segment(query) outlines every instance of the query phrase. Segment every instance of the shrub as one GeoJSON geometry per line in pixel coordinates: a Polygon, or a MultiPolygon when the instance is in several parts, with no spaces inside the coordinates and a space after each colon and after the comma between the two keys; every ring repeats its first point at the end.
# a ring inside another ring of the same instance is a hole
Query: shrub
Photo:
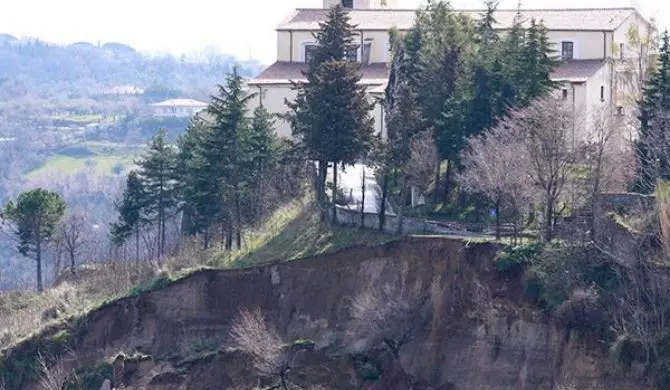
{"type": "Polygon", "coordinates": [[[535,259],[542,254],[544,246],[538,243],[515,246],[509,246],[503,250],[496,260],[495,265],[498,272],[507,272],[520,266],[525,268],[526,267],[533,264],[534,260],[535,259]]]}
{"type": "Polygon", "coordinates": [[[590,287],[586,289],[577,288],[570,294],[570,298],[557,306],[556,311],[556,317],[560,324],[569,329],[582,329],[596,331],[601,331],[606,326],[606,316],[601,307],[599,294],[596,288],[590,287]]]}

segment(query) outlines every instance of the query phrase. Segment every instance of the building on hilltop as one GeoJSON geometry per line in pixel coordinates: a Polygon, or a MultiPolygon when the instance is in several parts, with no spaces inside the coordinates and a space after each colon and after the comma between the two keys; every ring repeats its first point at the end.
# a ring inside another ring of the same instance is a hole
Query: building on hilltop
{"type": "MultiPolygon", "coordinates": [[[[639,56],[634,48],[628,46],[627,33],[633,25],[644,35],[651,25],[633,8],[603,8],[599,9],[533,9],[521,10],[524,17],[528,22],[532,18],[543,23],[548,30],[548,35],[562,61],[561,65],[553,72],[552,79],[560,83],[557,93],[559,98],[567,100],[581,117],[577,122],[584,127],[581,131],[587,134],[595,110],[607,108],[620,115],[633,113],[634,107],[627,107],[623,95],[630,92],[620,87],[619,77],[626,77],[620,65],[623,61],[639,56]]],[[[407,31],[413,26],[416,14],[415,9],[397,9],[397,0],[323,0],[321,9],[295,9],[277,28],[277,61],[248,83],[250,91],[258,93],[252,103],[253,109],[262,103],[271,113],[283,113],[288,111],[283,100],[295,98],[295,91],[291,91],[291,81],[305,81],[301,71],[307,69],[307,60],[315,44],[314,33],[319,30],[319,23],[326,21],[328,9],[336,4],[340,4],[348,10],[352,25],[357,26],[357,52],[355,60],[362,63],[362,76],[361,83],[367,86],[372,97],[383,93],[388,77],[388,63],[390,59],[389,32],[393,27],[402,32],[407,31]]],[[[498,10],[495,16],[498,30],[506,30],[512,26],[517,10],[498,10]]],[[[378,133],[384,129],[384,115],[381,104],[377,103],[373,113],[378,133]]],[[[286,121],[277,121],[277,131],[280,136],[290,136],[292,130],[286,121]]],[[[459,10],[476,19],[484,10],[459,10]]]]}
{"type": "Polygon", "coordinates": [[[153,111],[153,115],[157,117],[165,117],[188,118],[207,108],[208,104],[207,103],[191,99],[171,99],[173,100],[168,100],[157,103],[151,104],[153,111]]]}

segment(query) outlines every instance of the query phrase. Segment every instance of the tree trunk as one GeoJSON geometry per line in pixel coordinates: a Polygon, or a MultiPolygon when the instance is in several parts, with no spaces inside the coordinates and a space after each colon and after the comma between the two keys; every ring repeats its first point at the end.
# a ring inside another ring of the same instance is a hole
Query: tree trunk
{"type": "Polygon", "coordinates": [[[37,270],[36,268],[37,278],[37,289],[38,293],[43,291],[42,272],[42,254],[41,241],[38,237],[36,244],[36,263],[37,270]]]}
{"type": "Polygon", "coordinates": [[[232,251],[233,243],[233,230],[234,229],[230,228],[226,231],[226,250],[231,251],[232,251]]]}
{"type": "Polygon", "coordinates": [[[437,160],[435,176],[434,192],[433,197],[433,203],[438,205],[439,201],[439,192],[441,177],[441,162],[439,157],[438,156],[437,160]]]}
{"type": "Polygon", "coordinates": [[[546,226],[545,227],[545,241],[550,242],[553,237],[553,233],[554,225],[553,227],[554,211],[554,201],[549,195],[547,198],[546,210],[545,221],[546,226]]]}
{"type": "Polygon", "coordinates": [[[75,251],[73,250],[69,250],[70,264],[71,274],[74,275],[75,275],[76,271],[75,270],[75,251]]]}
{"type": "Polygon", "coordinates": [[[327,206],[326,195],[325,190],[325,186],[327,174],[327,167],[328,163],[321,159],[318,163],[317,193],[316,196],[317,202],[321,210],[321,220],[324,221],[326,220],[327,212],[326,214],[327,206]]]}
{"type": "Polygon", "coordinates": [[[241,249],[241,231],[242,227],[241,218],[241,211],[240,196],[239,189],[236,189],[235,196],[235,224],[236,242],[237,250],[241,249]]]}
{"type": "Polygon", "coordinates": [[[404,220],[406,205],[407,182],[407,179],[403,177],[402,182],[401,194],[400,199],[400,209],[398,215],[397,235],[403,235],[404,225],[404,220]]]}
{"type": "Polygon", "coordinates": [[[451,179],[453,168],[452,169],[453,164],[451,160],[448,163],[447,169],[445,177],[444,189],[443,200],[443,204],[448,204],[450,200],[451,184],[451,179]]]}
{"type": "Polygon", "coordinates": [[[365,166],[363,166],[362,181],[361,190],[362,188],[361,209],[361,228],[365,228],[365,195],[366,185],[365,170],[365,166]]]}
{"type": "Polygon", "coordinates": [[[193,236],[195,235],[193,231],[193,220],[191,211],[188,208],[183,211],[182,215],[181,226],[180,228],[182,236],[193,236]]]}
{"type": "Polygon", "coordinates": [[[139,226],[136,226],[135,229],[135,236],[136,240],[135,245],[135,258],[138,263],[139,263],[140,259],[140,235],[139,226]]]}
{"type": "Polygon", "coordinates": [[[337,206],[338,184],[338,178],[337,169],[338,163],[334,161],[333,166],[333,179],[332,202],[332,224],[335,225],[337,224],[337,206]]]}
{"type": "Polygon", "coordinates": [[[500,212],[500,199],[497,199],[495,203],[495,209],[496,217],[495,215],[496,221],[496,240],[500,240],[501,238],[501,233],[500,212]]]}
{"type": "Polygon", "coordinates": [[[386,214],[386,205],[388,193],[389,181],[389,175],[385,173],[382,180],[381,202],[380,206],[379,217],[379,230],[383,233],[385,228],[386,214]]]}

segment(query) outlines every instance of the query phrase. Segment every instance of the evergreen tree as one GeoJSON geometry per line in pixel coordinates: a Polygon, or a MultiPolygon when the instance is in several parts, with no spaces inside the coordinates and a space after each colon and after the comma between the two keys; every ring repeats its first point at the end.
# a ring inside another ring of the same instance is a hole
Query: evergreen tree
{"type": "Polygon", "coordinates": [[[126,184],[121,201],[116,203],[115,207],[119,215],[118,221],[111,224],[110,234],[112,243],[117,246],[123,245],[133,234],[135,237],[135,257],[139,262],[140,256],[140,230],[144,222],[143,214],[145,195],[143,184],[137,171],[133,170],[129,172],[126,180],[126,184]]]}
{"type": "Polygon", "coordinates": [[[653,193],[657,179],[670,180],[670,163],[668,153],[664,151],[670,148],[670,134],[668,134],[668,114],[670,114],[670,36],[666,30],[662,36],[657,66],[651,73],[643,89],[643,95],[639,105],[639,117],[640,123],[639,138],[636,144],[636,151],[638,163],[637,179],[633,186],[633,190],[643,193],[653,193]]]}
{"type": "Polygon", "coordinates": [[[535,19],[531,19],[531,23],[526,33],[526,41],[523,52],[522,58],[524,59],[521,66],[522,77],[519,90],[519,103],[523,106],[530,104],[533,100],[546,94],[558,85],[550,79],[551,72],[560,63],[549,41],[548,36],[547,29],[541,24],[536,23],[535,19]]]}
{"type": "Polygon", "coordinates": [[[517,106],[520,99],[519,94],[519,90],[526,76],[524,73],[524,63],[525,39],[526,33],[523,25],[525,21],[519,4],[517,12],[514,18],[512,26],[503,39],[502,45],[505,56],[504,66],[502,68],[504,76],[504,81],[501,93],[502,105],[512,107],[517,106]]]}
{"type": "Polygon", "coordinates": [[[264,211],[264,200],[268,189],[266,185],[268,174],[274,170],[278,160],[278,149],[279,141],[276,136],[274,127],[275,121],[265,107],[261,105],[254,110],[254,114],[251,126],[243,141],[244,153],[244,170],[248,185],[246,189],[249,199],[250,210],[249,211],[249,216],[252,220],[263,215],[264,211]]]}
{"type": "Polygon", "coordinates": [[[145,153],[137,163],[139,167],[139,175],[144,191],[143,205],[148,221],[157,227],[158,235],[158,243],[157,247],[159,259],[165,255],[167,220],[174,215],[177,203],[176,182],[175,174],[176,152],[174,148],[166,142],[166,130],[161,128],[152,138],[145,153]]]}
{"type": "Polygon", "coordinates": [[[319,170],[317,189],[317,198],[324,211],[326,206],[325,191],[326,172],[328,163],[332,163],[333,168],[334,195],[337,188],[337,165],[343,163],[353,163],[368,150],[372,141],[373,123],[370,112],[374,106],[368,100],[365,87],[359,84],[361,77],[359,64],[346,61],[347,54],[352,48],[354,28],[340,5],[332,8],[329,12],[327,21],[321,25],[320,31],[316,34],[317,46],[306,73],[307,83],[294,84],[297,94],[295,101],[285,101],[290,111],[284,116],[291,124],[294,135],[298,137],[301,146],[305,151],[309,158],[318,162],[319,170]]]}
{"type": "Polygon", "coordinates": [[[43,292],[42,268],[43,264],[42,256],[56,234],[59,223],[65,212],[66,206],[61,196],[53,192],[38,188],[20,194],[15,202],[10,201],[0,213],[0,220],[3,224],[8,223],[12,225],[13,231],[17,237],[19,251],[22,255],[34,258],[36,265],[37,291],[43,292]]]}
{"type": "Polygon", "coordinates": [[[181,231],[183,235],[193,236],[206,232],[207,226],[206,218],[201,214],[203,207],[202,202],[209,200],[201,198],[203,185],[207,180],[206,175],[203,175],[203,166],[200,154],[200,148],[208,130],[207,124],[201,117],[197,116],[190,120],[185,133],[177,139],[177,152],[175,168],[178,180],[177,189],[179,204],[179,208],[182,212],[181,231]]]}
{"type": "Polygon", "coordinates": [[[218,95],[213,96],[207,111],[213,118],[210,130],[204,138],[201,151],[203,172],[211,184],[202,189],[204,197],[213,200],[212,208],[213,216],[218,217],[223,226],[228,225],[228,247],[232,247],[232,235],[235,234],[237,246],[241,248],[242,209],[244,181],[244,173],[240,168],[245,159],[243,146],[242,142],[249,127],[247,116],[247,103],[255,94],[247,94],[242,87],[242,79],[236,68],[227,76],[225,84],[218,87],[218,95]]]}

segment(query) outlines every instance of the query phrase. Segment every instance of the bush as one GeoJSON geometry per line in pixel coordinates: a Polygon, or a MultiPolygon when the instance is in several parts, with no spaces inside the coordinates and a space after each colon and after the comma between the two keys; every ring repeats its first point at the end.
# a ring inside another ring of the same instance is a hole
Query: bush
{"type": "Polygon", "coordinates": [[[542,254],[544,246],[538,243],[533,244],[516,246],[509,246],[503,250],[503,251],[498,257],[495,262],[496,270],[500,272],[507,272],[520,266],[524,268],[533,264],[534,260],[535,259],[542,254]]]}
{"type": "Polygon", "coordinates": [[[600,297],[597,289],[593,287],[585,289],[578,288],[572,291],[569,299],[559,304],[556,310],[556,317],[559,323],[569,329],[580,329],[596,331],[600,331],[604,329],[606,325],[606,316],[600,304],[600,297]]]}

